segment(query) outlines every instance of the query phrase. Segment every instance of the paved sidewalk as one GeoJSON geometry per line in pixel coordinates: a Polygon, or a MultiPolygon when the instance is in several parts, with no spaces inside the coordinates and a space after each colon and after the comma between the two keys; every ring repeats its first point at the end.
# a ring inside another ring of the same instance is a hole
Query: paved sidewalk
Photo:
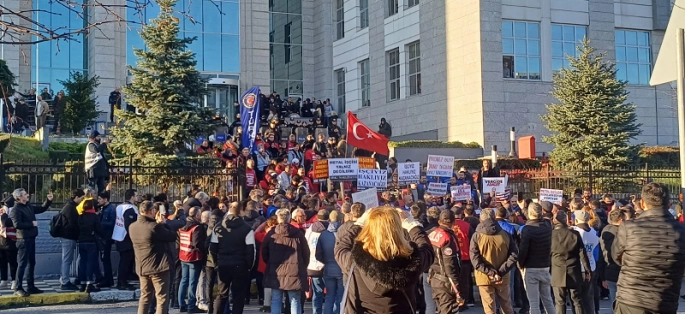
{"type": "MultiPolygon", "coordinates": [[[[53,293],[61,294],[62,293],[67,293],[80,292],[78,291],[64,291],[60,289],[60,281],[57,279],[50,280],[36,280],[35,283],[36,287],[44,291],[44,294],[53,293]]],[[[10,285],[7,286],[9,287],[0,289],[0,297],[11,296],[13,295],[14,291],[12,290],[10,285]]],[[[109,288],[101,288],[102,291],[119,291],[114,287],[109,288]]],[[[130,281],[130,284],[134,285],[137,289],[139,286],[138,281],[130,281]]],[[[25,290],[28,287],[24,281],[23,286],[25,290]]]]}

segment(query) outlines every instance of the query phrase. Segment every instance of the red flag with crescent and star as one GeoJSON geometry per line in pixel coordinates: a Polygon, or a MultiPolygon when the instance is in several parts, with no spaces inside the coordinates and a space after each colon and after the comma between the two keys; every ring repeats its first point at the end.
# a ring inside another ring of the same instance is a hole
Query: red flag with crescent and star
{"type": "Polygon", "coordinates": [[[389,140],[385,136],[373,131],[364,124],[358,120],[359,119],[348,110],[347,117],[348,121],[347,128],[347,143],[354,147],[378,153],[382,155],[388,156],[389,154],[388,144],[389,140]]]}

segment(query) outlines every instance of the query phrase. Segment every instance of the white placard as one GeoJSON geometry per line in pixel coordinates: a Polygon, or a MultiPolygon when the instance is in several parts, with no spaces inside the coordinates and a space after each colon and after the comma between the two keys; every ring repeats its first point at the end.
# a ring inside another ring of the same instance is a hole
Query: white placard
{"type": "Polygon", "coordinates": [[[468,185],[458,185],[456,186],[451,186],[451,192],[452,200],[455,201],[467,201],[471,199],[471,187],[468,185]]]}
{"type": "Polygon", "coordinates": [[[357,158],[332,158],[328,159],[328,163],[329,179],[334,180],[353,180],[357,179],[358,171],[359,167],[357,158]]]}
{"type": "Polygon", "coordinates": [[[507,184],[508,180],[508,176],[503,177],[483,177],[482,179],[483,185],[482,192],[487,194],[493,191],[493,190],[497,193],[504,194],[507,184]]]}
{"type": "Polygon", "coordinates": [[[432,182],[428,184],[428,187],[426,193],[433,195],[441,196],[446,194],[447,192],[448,184],[446,183],[440,183],[432,182]]]}
{"type": "Polygon", "coordinates": [[[450,156],[428,155],[427,176],[448,177],[453,177],[454,157],[450,156]]]}
{"type": "Polygon", "coordinates": [[[379,206],[378,196],[376,188],[372,188],[356,193],[352,193],[352,198],[353,202],[358,202],[363,203],[366,207],[367,211],[371,209],[379,206]]]}
{"type": "Polygon", "coordinates": [[[540,189],[539,200],[540,202],[544,201],[548,201],[554,204],[556,204],[560,205],[562,201],[563,196],[563,192],[562,190],[550,189],[540,189]]]}
{"type": "Polygon", "coordinates": [[[387,170],[375,169],[358,169],[357,184],[358,187],[372,188],[380,188],[384,189],[387,188],[387,170]]]}
{"type": "Polygon", "coordinates": [[[420,178],[420,162],[413,162],[411,163],[398,163],[398,169],[397,167],[398,175],[398,182],[418,182],[420,178]]]}

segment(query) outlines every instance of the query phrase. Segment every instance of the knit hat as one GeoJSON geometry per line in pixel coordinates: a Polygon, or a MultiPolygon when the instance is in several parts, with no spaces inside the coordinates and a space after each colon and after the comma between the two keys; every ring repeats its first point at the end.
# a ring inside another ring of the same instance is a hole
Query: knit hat
{"type": "Polygon", "coordinates": [[[322,221],[328,221],[329,219],[329,213],[327,210],[323,209],[321,210],[319,210],[317,214],[317,220],[322,221]]]}
{"type": "Polygon", "coordinates": [[[574,219],[579,223],[584,223],[588,222],[590,218],[589,214],[586,211],[582,210],[577,210],[572,214],[574,215],[574,219]]]}

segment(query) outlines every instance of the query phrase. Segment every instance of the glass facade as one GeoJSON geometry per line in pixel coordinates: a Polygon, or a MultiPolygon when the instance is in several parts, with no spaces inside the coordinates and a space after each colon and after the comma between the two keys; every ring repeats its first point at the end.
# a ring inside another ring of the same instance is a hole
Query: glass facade
{"type": "MultiPolygon", "coordinates": [[[[53,96],[64,87],[58,81],[68,79],[70,71],[86,72],[88,67],[88,57],[87,38],[83,35],[79,35],[73,40],[46,41],[31,46],[32,51],[31,55],[32,63],[31,78],[32,84],[31,88],[35,88],[37,81],[41,90],[46,87],[50,89],[53,96]]],[[[33,18],[48,29],[59,29],[78,30],[84,28],[86,20],[79,18],[66,4],[50,0],[33,0],[34,11],[33,18]]],[[[22,92],[30,87],[22,87],[17,90],[22,92]]],[[[35,41],[40,39],[34,37],[35,41]]]]}
{"type": "Polygon", "coordinates": [[[578,52],[576,48],[577,46],[581,46],[583,40],[586,36],[587,30],[586,26],[563,25],[557,24],[552,24],[552,69],[556,74],[563,68],[567,68],[570,66],[570,62],[567,58],[567,56],[578,57],[578,52]]]}
{"type": "Polygon", "coordinates": [[[540,40],[540,23],[536,22],[510,21],[502,21],[503,53],[503,77],[506,78],[540,80],[541,67],[540,40]]]}
{"type": "MultiPolygon", "coordinates": [[[[179,0],[176,6],[179,11],[187,12],[192,18],[185,16],[181,17],[180,26],[181,31],[180,36],[187,37],[197,37],[187,48],[196,54],[197,69],[204,72],[240,74],[240,5],[239,0],[179,0]]],[[[127,64],[135,65],[137,58],[133,52],[133,47],[144,48],[144,44],[139,35],[140,27],[132,27],[127,32],[127,64]]],[[[159,12],[159,8],[153,0],[143,12],[142,18],[135,9],[128,8],[127,18],[134,21],[141,20],[147,22],[152,18],[156,18],[159,12]]]]}
{"type": "Polygon", "coordinates": [[[303,89],[302,38],[302,19],[301,0],[273,0],[269,1],[270,19],[270,31],[269,35],[270,49],[270,71],[272,91],[280,94],[282,98],[291,95],[303,95],[303,89]]]}
{"type": "Polygon", "coordinates": [[[631,84],[640,85],[648,85],[651,73],[651,58],[650,33],[646,31],[616,30],[615,34],[617,79],[627,81],[631,84]]]}

